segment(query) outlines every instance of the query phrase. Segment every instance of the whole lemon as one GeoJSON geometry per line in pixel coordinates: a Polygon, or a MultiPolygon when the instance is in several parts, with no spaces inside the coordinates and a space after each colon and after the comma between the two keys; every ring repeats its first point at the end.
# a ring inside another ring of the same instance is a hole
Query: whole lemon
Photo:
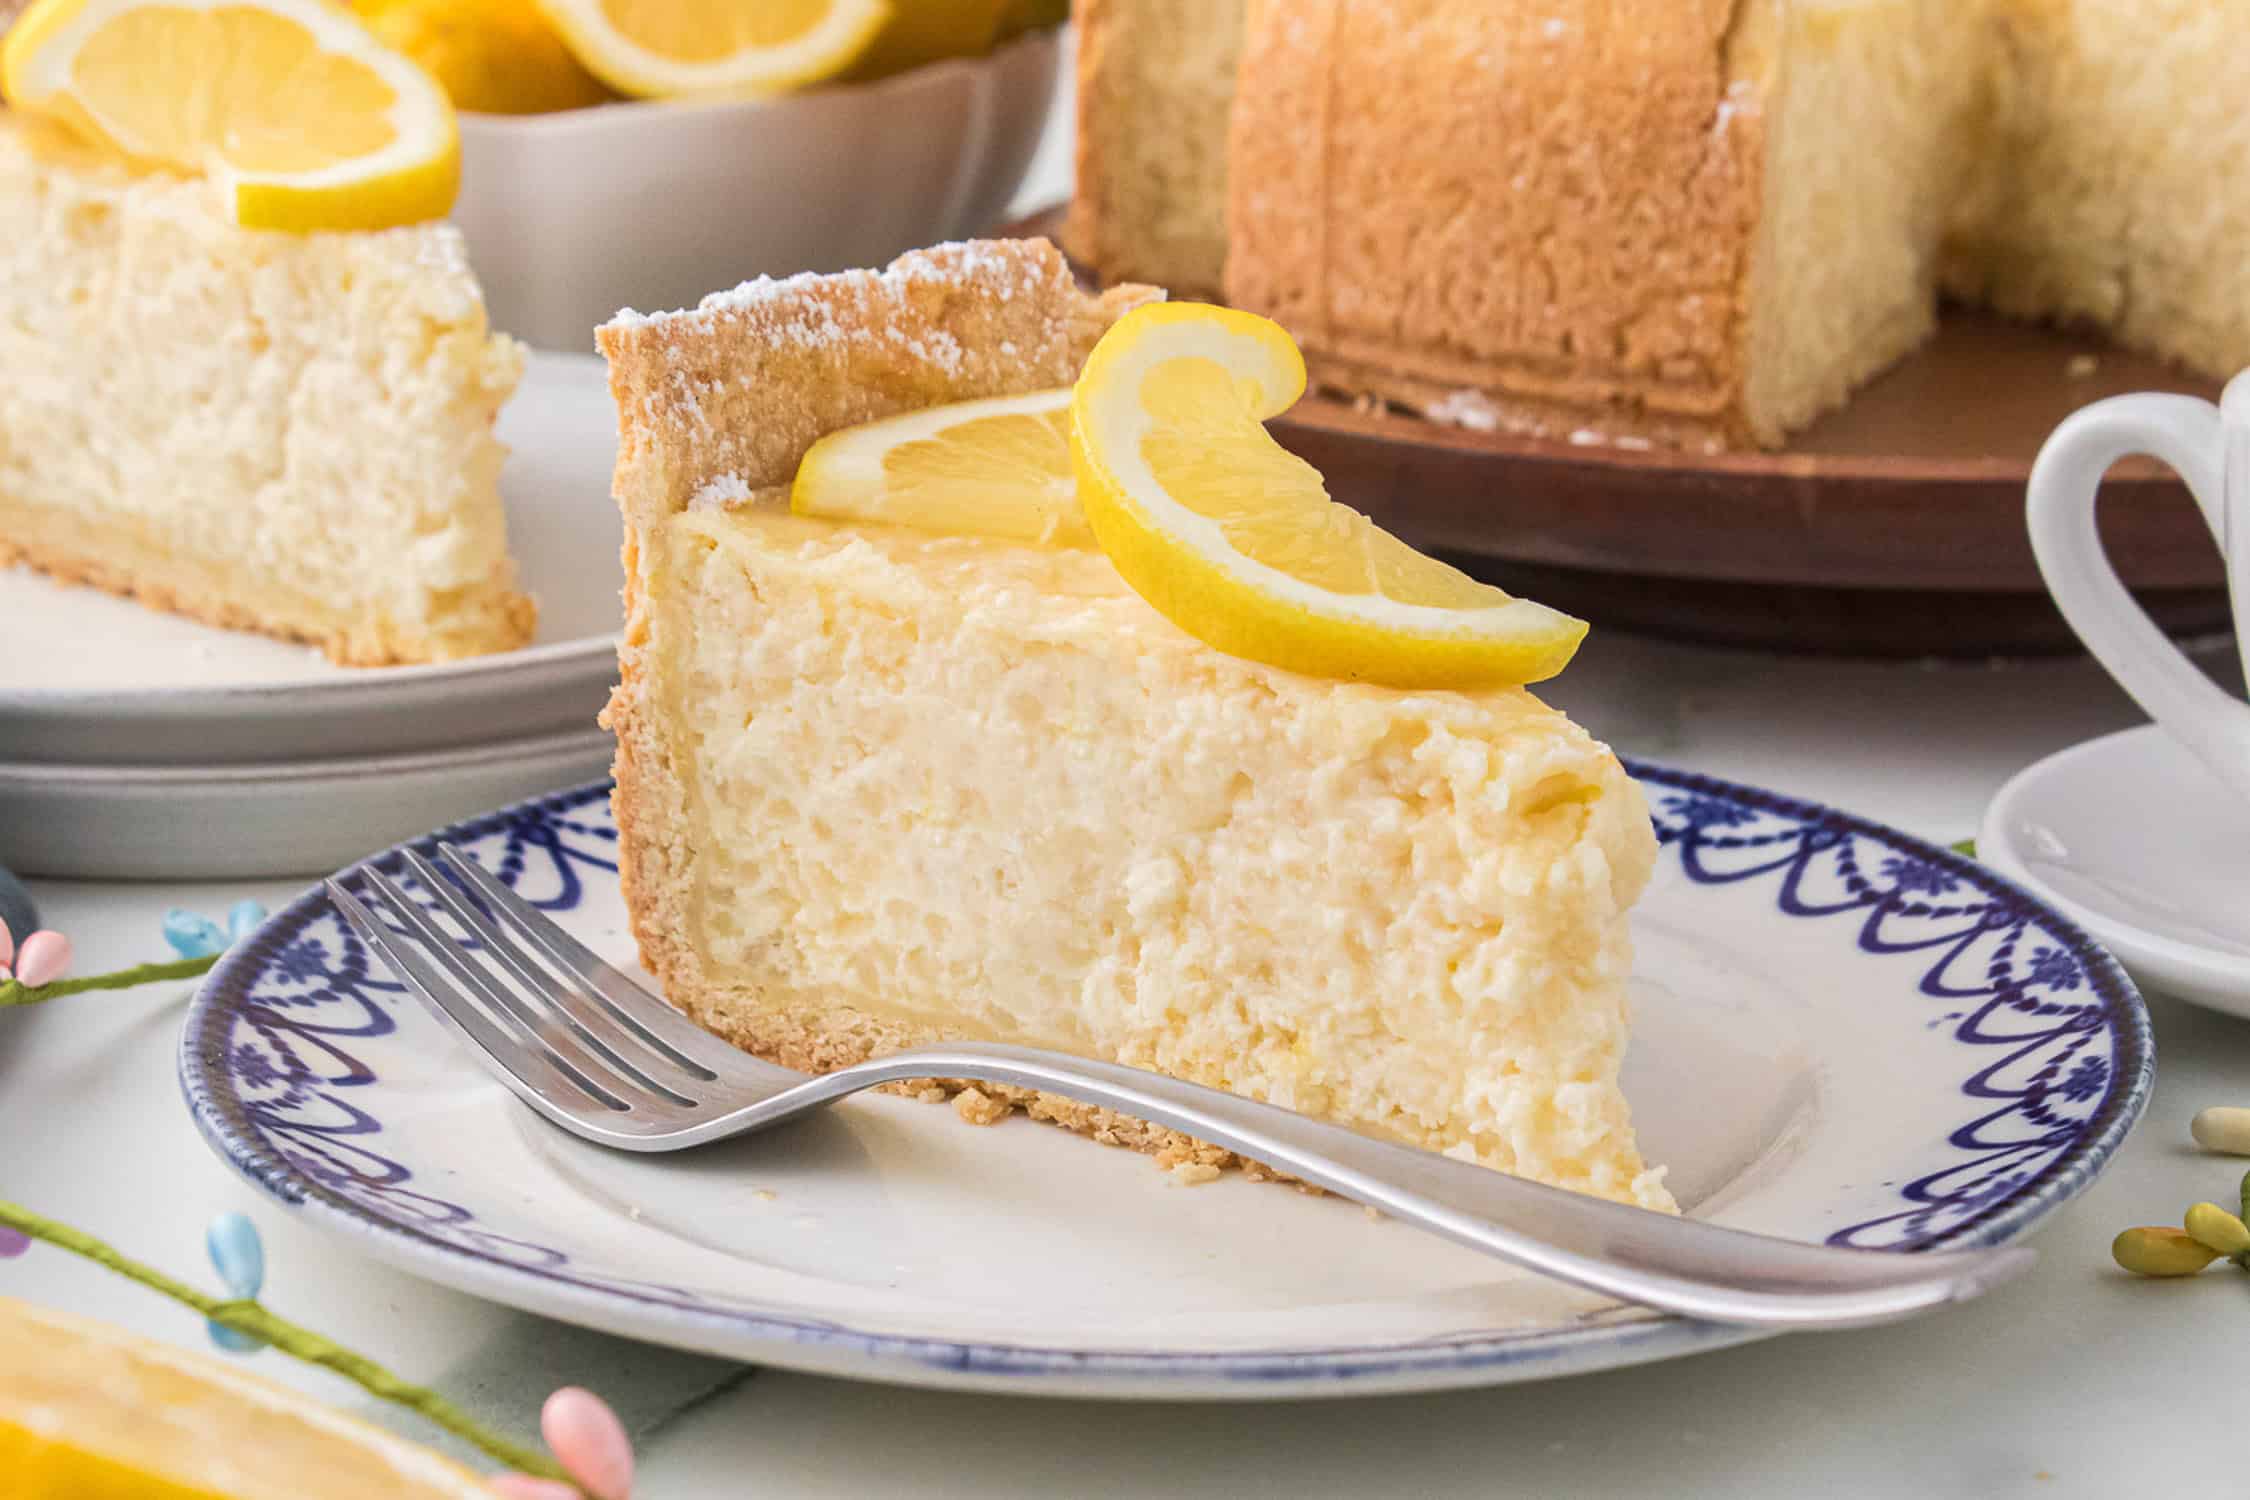
{"type": "Polygon", "coordinates": [[[981,56],[993,48],[1011,0],[892,0],[893,15],[847,76],[856,79],[880,78],[946,58],[981,56]]]}
{"type": "Polygon", "coordinates": [[[592,106],[616,97],[579,63],[531,0],[353,0],[358,17],[384,42],[418,62],[441,83],[459,110],[497,114],[538,114],[592,106]]]}

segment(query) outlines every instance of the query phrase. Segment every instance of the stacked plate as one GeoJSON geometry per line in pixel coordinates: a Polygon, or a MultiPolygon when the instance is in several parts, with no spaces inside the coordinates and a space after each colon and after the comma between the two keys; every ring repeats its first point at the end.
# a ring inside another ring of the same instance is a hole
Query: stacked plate
{"type": "Polygon", "coordinates": [[[0,862],[26,874],[112,878],[234,878],[325,871],[404,837],[482,809],[589,779],[607,770],[612,742],[593,722],[614,679],[619,603],[618,525],[609,493],[616,427],[600,361],[590,356],[539,354],[498,424],[512,453],[502,479],[513,550],[541,610],[538,638],[524,650],[451,664],[384,669],[337,668],[313,650],[195,623],[19,569],[0,571],[0,620],[10,621],[0,673],[0,862]]]}

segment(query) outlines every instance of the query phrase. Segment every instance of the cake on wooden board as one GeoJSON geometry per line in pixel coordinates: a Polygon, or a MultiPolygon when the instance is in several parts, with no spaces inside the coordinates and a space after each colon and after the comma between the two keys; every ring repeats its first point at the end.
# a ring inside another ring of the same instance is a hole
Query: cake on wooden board
{"type": "Polygon", "coordinates": [[[27,117],[0,111],[0,566],[16,561],[212,623],[312,642],[340,663],[371,665],[442,660],[514,648],[529,641],[536,611],[516,587],[497,482],[503,456],[492,423],[520,376],[521,350],[491,333],[457,230],[435,223],[373,233],[282,234],[237,228],[222,191],[208,180],[136,172],[27,117]]]}
{"type": "MultiPolygon", "coordinates": [[[[678,314],[624,317],[600,330],[620,417],[628,618],[613,702],[622,881],[644,962],[683,1011],[737,1045],[793,1068],[824,1070],[924,1041],[964,1037],[1030,1043],[1161,1070],[1559,1185],[1661,1209],[1671,1200],[1639,1155],[1616,1074],[1626,1039],[1627,914],[1656,855],[1645,801],[1608,750],[1524,690],[1408,691],[1308,678],[1222,654],[1182,633],[1132,592],[1101,552],[791,516],[772,501],[812,442],[835,428],[929,405],[1067,385],[1096,340],[1146,289],[1088,296],[1045,242],[995,242],[915,253],[884,271],[755,283],[678,314]]],[[[1064,1099],[997,1089],[960,1095],[983,1114],[1008,1105],[1173,1162],[1227,1159],[1176,1134],[1064,1099]]]]}
{"type": "Polygon", "coordinates": [[[1142,16],[1144,0],[1084,0],[1079,64],[1080,164],[1071,245],[1105,277],[1207,277],[1189,217],[1222,244],[1226,299],[1289,325],[1323,386],[1527,435],[1705,447],[1776,446],[1927,337],[1942,286],[2017,316],[2093,321],[2126,342],[2222,377],[2250,360],[2250,282],[2231,205],[2250,203],[2250,145],[2225,88],[2182,86],[2238,51],[2250,5],[2136,0],[1614,0],[1575,7],[1537,0],[1228,0],[1201,12],[1202,52],[1142,16]],[[1124,208],[1162,195],[1169,162],[1198,162],[1215,149],[1209,110],[1180,109],[1189,56],[1239,46],[1224,150],[1226,194],[1180,193],[1157,230],[1124,208]]]}
{"type": "Polygon", "coordinates": [[[2240,81],[2250,67],[2250,4],[2240,0],[1989,0],[1989,41],[1969,163],[1958,192],[1944,273],[1947,290],[2015,317],[2095,324],[2129,346],[2165,356],[2217,380],[2250,364],[2250,117],[2241,105],[2240,81]]]}
{"type": "Polygon", "coordinates": [[[1079,261],[1101,268],[1107,281],[1154,282],[1181,296],[1216,298],[1223,288],[1226,247],[1227,124],[1234,94],[1243,0],[1105,0],[1080,7],[1078,18],[1077,188],[1064,234],[1065,243],[1079,261]]]}

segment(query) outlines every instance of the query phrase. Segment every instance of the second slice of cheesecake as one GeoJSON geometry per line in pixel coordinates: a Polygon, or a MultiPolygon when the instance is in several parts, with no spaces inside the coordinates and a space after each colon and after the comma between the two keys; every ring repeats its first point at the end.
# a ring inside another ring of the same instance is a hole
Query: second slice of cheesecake
{"type": "MultiPolygon", "coordinates": [[[[793,518],[769,499],[814,440],[836,428],[918,407],[1068,384],[1101,331],[1145,290],[1086,297],[1048,245],[1006,242],[943,247],[875,272],[754,284],[685,313],[620,320],[601,331],[620,415],[629,617],[609,721],[619,737],[617,809],[625,890],[645,962],[691,1017],[754,1054],[816,1072],[933,1039],[972,1038],[1034,1044],[1159,1070],[1568,1188],[1665,1209],[1671,1200],[1640,1156],[1616,1077],[1627,1036],[1627,911],[1648,877],[1655,848],[1644,800],[1610,751],[1522,689],[1423,693],[1317,680],[1223,655],[1182,633],[1133,593],[1099,552],[793,518]]],[[[1036,1115],[1177,1160],[1224,1155],[1166,1131],[1055,1097],[989,1090],[1036,1115]]]]}
{"type": "Polygon", "coordinates": [[[498,483],[505,452],[492,429],[522,370],[523,350],[492,332],[457,229],[437,222],[373,232],[280,233],[239,228],[223,189],[204,179],[133,169],[26,115],[0,112],[0,569],[15,561],[218,625],[311,642],[340,664],[374,666],[445,661],[515,649],[530,642],[537,610],[518,585],[498,483]]]}

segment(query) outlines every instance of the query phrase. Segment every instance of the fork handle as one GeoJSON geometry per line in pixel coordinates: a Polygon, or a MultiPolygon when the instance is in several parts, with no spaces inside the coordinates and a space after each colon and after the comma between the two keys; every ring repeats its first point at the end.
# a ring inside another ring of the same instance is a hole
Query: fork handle
{"type": "Polygon", "coordinates": [[[964,1043],[908,1050],[817,1078],[788,1093],[838,1096],[884,1082],[936,1076],[978,1079],[1045,1091],[1171,1127],[1478,1250],[1586,1289],[1668,1312],[1725,1324],[1783,1329],[1841,1328],[1888,1322],[1972,1296],[2028,1267],[2034,1252],[2018,1247],[1905,1254],[1837,1248],[1769,1237],[1596,1199],[1366,1136],[1264,1103],[1144,1070],[1007,1045],[964,1043]]]}

